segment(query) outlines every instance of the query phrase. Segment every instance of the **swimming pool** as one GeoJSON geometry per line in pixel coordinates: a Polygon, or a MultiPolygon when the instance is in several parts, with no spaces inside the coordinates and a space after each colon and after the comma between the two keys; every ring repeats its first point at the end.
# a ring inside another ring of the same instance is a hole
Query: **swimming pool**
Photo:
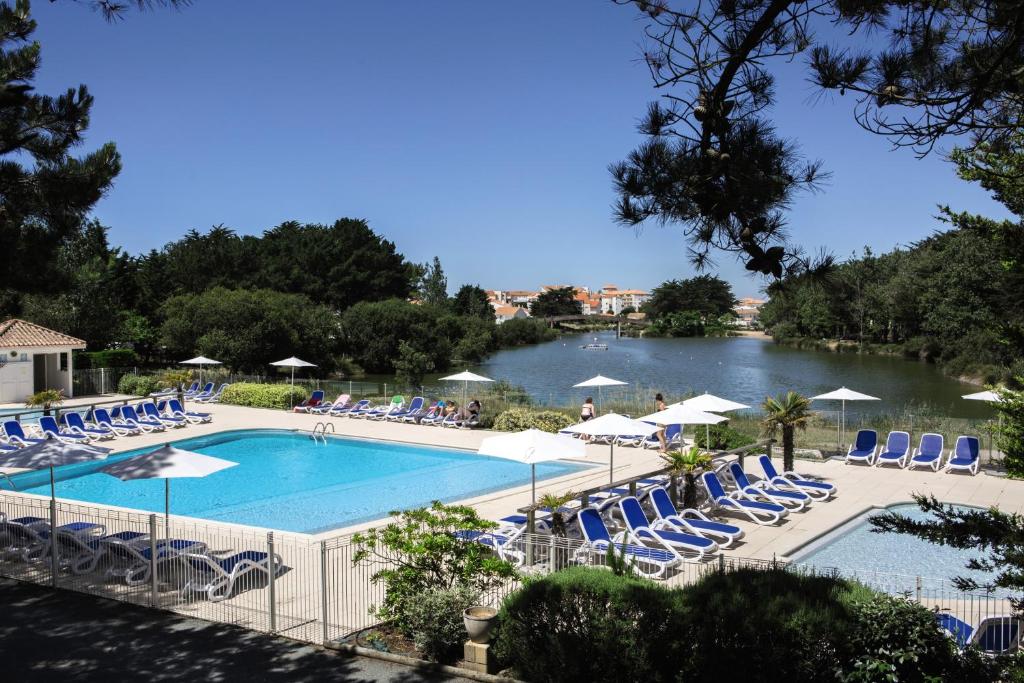
{"type": "MultiPolygon", "coordinates": [[[[868,519],[884,511],[876,509],[868,512],[841,526],[793,554],[790,559],[795,563],[821,570],[836,569],[842,575],[860,579],[872,586],[892,593],[913,592],[917,589],[917,577],[921,577],[923,590],[955,590],[950,581],[956,576],[971,577],[983,582],[991,579],[990,574],[966,568],[969,559],[984,557],[980,551],[962,550],[934,544],[910,535],[889,533],[874,533],[868,519]]],[[[914,519],[925,520],[930,517],[914,503],[891,505],[885,511],[893,511],[914,519]]],[[[1007,595],[1005,591],[995,595],[1003,598],[1007,595]]],[[[963,506],[954,506],[960,509],[970,509],[963,506]]]]}
{"type": "MultiPolygon", "coordinates": [[[[308,434],[281,430],[245,430],[176,441],[174,446],[241,463],[203,479],[178,479],[171,482],[171,514],[299,532],[315,533],[387,516],[390,511],[428,504],[433,500],[452,501],[529,483],[530,467],[521,463],[441,448],[328,436],[327,443],[313,443],[308,434]]],[[[163,513],[164,506],[164,480],[142,480],[123,482],[95,470],[111,462],[153,449],[142,449],[110,457],[106,461],[58,468],[57,497],[163,513]]],[[[49,496],[48,472],[30,472],[12,477],[18,490],[49,496]]],[[[553,461],[536,464],[538,481],[586,469],[589,465],[553,461]]]]}

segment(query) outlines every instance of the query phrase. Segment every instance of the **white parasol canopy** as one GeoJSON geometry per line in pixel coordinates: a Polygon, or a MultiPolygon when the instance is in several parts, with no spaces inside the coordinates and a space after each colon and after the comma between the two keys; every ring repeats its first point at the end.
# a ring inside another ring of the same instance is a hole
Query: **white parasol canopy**
{"type": "Polygon", "coordinates": [[[812,397],[811,400],[838,400],[842,402],[842,408],[840,421],[837,425],[837,435],[839,448],[840,452],[845,439],[845,401],[880,400],[879,398],[851,390],[845,387],[840,387],[839,389],[812,397]]]}
{"type": "Polygon", "coordinates": [[[586,456],[585,443],[567,436],[550,433],[535,429],[529,429],[521,432],[490,437],[483,440],[478,450],[478,454],[507,459],[531,465],[531,500],[536,503],[535,488],[536,477],[535,470],[535,463],[566,458],[581,458],[586,456]]]}
{"type": "MultiPolygon", "coordinates": [[[[610,413],[569,427],[563,431],[591,436],[611,437],[622,436],[649,436],[660,429],[656,425],[641,421],[632,419],[616,413],[610,413]]],[[[614,453],[614,438],[608,442],[610,446],[610,481],[614,481],[613,473],[614,453]]]]}
{"type": "Polygon", "coordinates": [[[317,367],[316,365],[293,356],[276,362],[270,363],[270,365],[280,367],[291,367],[291,386],[294,387],[294,376],[296,367],[317,367]]]}
{"type": "Polygon", "coordinates": [[[124,481],[146,479],[165,479],[165,536],[169,538],[170,478],[201,478],[222,470],[238,465],[238,463],[176,448],[167,444],[154,451],[122,460],[103,467],[100,471],[124,481]]]}
{"type": "Polygon", "coordinates": [[[598,405],[601,406],[602,400],[602,388],[606,386],[624,386],[628,384],[625,382],[606,377],[599,374],[599,375],[574,385],[574,388],[597,387],[598,391],[598,405]]]}
{"type": "Polygon", "coordinates": [[[463,372],[441,378],[441,381],[460,381],[464,383],[463,402],[462,408],[464,408],[467,401],[468,387],[468,382],[493,382],[494,380],[471,372],[467,370],[463,372]]]}
{"type": "Polygon", "coordinates": [[[188,365],[199,365],[200,373],[199,379],[201,385],[202,383],[202,370],[205,365],[219,365],[223,364],[219,361],[207,358],[203,356],[198,356],[194,358],[179,362],[179,364],[188,365]]]}
{"type": "MultiPolygon", "coordinates": [[[[682,404],[691,408],[711,413],[720,413],[749,408],[750,406],[719,397],[706,392],[704,394],[683,401],[682,404]]],[[[706,423],[706,446],[710,451],[710,441],[709,424],[706,423]]]]}

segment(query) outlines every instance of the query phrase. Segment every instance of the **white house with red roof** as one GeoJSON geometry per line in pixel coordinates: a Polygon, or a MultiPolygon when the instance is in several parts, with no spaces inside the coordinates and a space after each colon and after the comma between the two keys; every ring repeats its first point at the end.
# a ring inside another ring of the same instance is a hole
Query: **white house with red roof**
{"type": "Polygon", "coordinates": [[[73,351],[87,348],[83,340],[19,319],[10,319],[0,323],[0,403],[23,403],[31,394],[48,389],[62,390],[69,399],[73,394],[73,351]]]}

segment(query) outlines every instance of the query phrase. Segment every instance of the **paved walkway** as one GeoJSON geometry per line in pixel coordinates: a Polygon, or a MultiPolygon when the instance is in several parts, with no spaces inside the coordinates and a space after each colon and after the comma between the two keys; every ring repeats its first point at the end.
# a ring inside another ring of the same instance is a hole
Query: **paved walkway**
{"type": "Polygon", "coordinates": [[[68,683],[99,681],[194,681],[225,682],[386,681],[410,683],[421,681],[467,681],[379,660],[347,655],[228,625],[203,621],[66,591],[61,591],[0,579],[0,679],[14,683],[57,681],[68,683]]]}

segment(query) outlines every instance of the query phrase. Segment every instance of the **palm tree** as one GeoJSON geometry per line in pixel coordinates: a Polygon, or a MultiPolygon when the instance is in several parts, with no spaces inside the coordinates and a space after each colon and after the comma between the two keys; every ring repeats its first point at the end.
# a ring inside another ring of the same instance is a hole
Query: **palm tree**
{"type": "Polygon", "coordinates": [[[564,538],[567,531],[564,517],[561,511],[564,505],[576,498],[578,494],[572,491],[567,491],[561,494],[549,493],[543,493],[538,501],[538,505],[542,508],[548,508],[551,512],[551,529],[552,535],[564,538]]]}
{"type": "Polygon", "coordinates": [[[762,425],[764,435],[774,439],[781,430],[784,465],[784,471],[792,471],[794,464],[794,434],[797,429],[805,430],[811,417],[810,404],[810,399],[795,392],[791,391],[777,397],[767,396],[762,405],[765,415],[762,425]]]}
{"type": "Polygon", "coordinates": [[[696,483],[697,471],[706,467],[711,461],[711,456],[695,446],[685,451],[673,451],[662,454],[661,458],[665,461],[672,475],[684,477],[683,499],[682,504],[683,508],[696,508],[697,504],[696,497],[697,492],[696,483]]]}
{"type": "Polygon", "coordinates": [[[26,407],[42,407],[44,415],[50,416],[52,407],[60,405],[64,400],[63,389],[47,389],[29,396],[26,400],[26,407]]]}

